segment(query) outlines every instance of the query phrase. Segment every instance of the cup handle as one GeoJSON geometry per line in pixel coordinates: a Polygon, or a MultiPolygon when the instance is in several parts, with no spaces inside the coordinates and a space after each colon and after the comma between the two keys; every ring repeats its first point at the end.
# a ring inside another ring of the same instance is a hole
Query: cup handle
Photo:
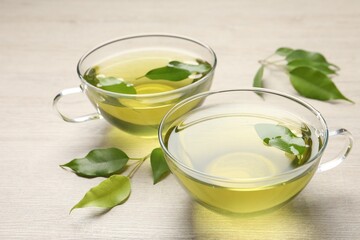
{"type": "Polygon", "coordinates": [[[331,169],[337,166],[347,157],[351,150],[354,142],[353,137],[351,133],[345,129],[341,128],[341,129],[334,130],[329,132],[329,137],[344,136],[347,138],[348,142],[343,148],[337,156],[333,159],[320,164],[317,170],[317,172],[323,172],[331,169]]]}
{"type": "Polygon", "coordinates": [[[79,87],[65,89],[56,95],[53,101],[53,106],[54,108],[64,121],[69,122],[76,123],[80,123],[92,120],[94,120],[102,118],[102,117],[100,114],[96,113],[86,115],[73,118],[68,117],[61,113],[57,105],[59,101],[63,96],[80,93],[83,93],[83,90],[80,85],[79,87]]]}

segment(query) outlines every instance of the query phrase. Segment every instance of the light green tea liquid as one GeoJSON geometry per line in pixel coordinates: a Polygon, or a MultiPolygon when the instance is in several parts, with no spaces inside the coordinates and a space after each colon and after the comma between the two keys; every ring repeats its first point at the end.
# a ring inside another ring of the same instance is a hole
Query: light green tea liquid
{"type": "Polygon", "coordinates": [[[142,51],[126,53],[120,55],[109,59],[97,65],[97,73],[101,75],[115,77],[123,79],[123,81],[135,87],[136,91],[136,94],[144,94],[159,93],[169,91],[186,86],[193,82],[193,78],[188,78],[180,81],[158,80],[152,80],[144,77],[148,71],[165,66],[171,61],[175,60],[192,64],[197,64],[196,59],[195,58],[180,52],[173,51],[157,50],[152,51],[146,50],[148,51],[142,51]]]}
{"type": "MultiPolygon", "coordinates": [[[[171,107],[183,98],[187,97],[187,93],[180,93],[166,96],[142,97],[143,94],[153,94],[167,92],[181,88],[193,83],[195,79],[190,76],[186,79],[180,81],[158,80],[149,79],[145,76],[148,71],[165,66],[171,61],[179,61],[190,64],[197,64],[195,57],[183,52],[172,50],[138,50],[140,51],[126,52],[105,60],[99,63],[95,66],[97,75],[104,77],[113,77],[118,78],[130,86],[135,87],[136,93],[129,97],[116,97],[116,94],[106,94],[93,91],[89,93],[89,97],[100,111],[102,116],[114,125],[128,132],[139,135],[146,136],[156,136],[158,126],[162,118],[171,107]]],[[[210,85],[206,86],[203,84],[192,90],[193,94],[198,92],[207,90],[210,85]]]]}
{"type": "MultiPolygon", "coordinates": [[[[316,166],[296,172],[292,175],[278,178],[274,176],[302,167],[293,163],[294,156],[274,147],[266,146],[255,130],[255,125],[266,123],[285,126],[298,136],[304,136],[310,152],[307,158],[314,156],[320,147],[321,143],[313,128],[293,119],[279,119],[260,114],[263,110],[259,109],[258,113],[217,115],[209,117],[207,110],[203,110],[203,118],[200,112],[194,119],[188,118],[178,123],[168,134],[166,141],[169,151],[182,164],[189,168],[207,175],[195,174],[185,170],[181,170],[173,164],[169,165],[188,191],[204,205],[224,212],[246,214],[270,209],[285,203],[302,190],[314,173],[316,166]],[[212,176],[224,179],[221,182],[212,176]],[[246,182],[238,185],[236,181],[246,182]]],[[[209,112],[218,110],[215,108],[208,108],[209,112]]]]}

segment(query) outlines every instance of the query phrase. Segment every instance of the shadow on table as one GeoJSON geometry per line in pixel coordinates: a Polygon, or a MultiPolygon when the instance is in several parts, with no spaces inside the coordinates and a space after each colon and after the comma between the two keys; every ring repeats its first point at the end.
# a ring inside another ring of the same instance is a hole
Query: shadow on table
{"type": "Polygon", "coordinates": [[[314,216],[319,215],[325,215],[326,209],[321,208],[320,204],[314,203],[308,204],[305,197],[300,196],[283,207],[270,213],[259,216],[251,217],[237,217],[222,215],[209,210],[202,206],[194,202],[193,204],[192,223],[194,239],[322,239],[324,232],[329,232],[329,226],[334,225],[328,223],[333,219],[327,219],[327,224],[320,224],[314,220],[314,216]]]}
{"type": "Polygon", "coordinates": [[[149,137],[145,138],[140,136],[133,135],[111,126],[108,126],[102,130],[103,138],[99,145],[106,147],[117,147],[121,149],[126,152],[129,156],[134,157],[141,157],[146,155],[150,153],[153,148],[159,147],[157,136],[150,138],[149,137]]]}

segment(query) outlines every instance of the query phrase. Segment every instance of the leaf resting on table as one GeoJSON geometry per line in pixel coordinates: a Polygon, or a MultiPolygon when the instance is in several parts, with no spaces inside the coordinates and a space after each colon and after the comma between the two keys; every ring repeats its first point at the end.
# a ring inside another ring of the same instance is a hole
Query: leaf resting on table
{"type": "Polygon", "coordinates": [[[85,177],[107,177],[122,170],[128,162],[129,158],[126,153],[116,148],[109,148],[107,149],[96,149],[91,151],[83,158],[78,158],[59,166],[63,167],[67,167],[73,170],[77,175],[85,177]]]}
{"type": "Polygon", "coordinates": [[[157,183],[167,176],[170,172],[170,170],[165,160],[163,152],[161,148],[157,148],[153,150],[150,157],[151,165],[153,177],[153,183],[155,184],[157,183]]]}
{"type": "Polygon", "coordinates": [[[103,181],[98,185],[90,189],[85,195],[82,200],[81,200],[72,208],[70,212],[71,212],[75,209],[80,208],[90,207],[111,208],[115,206],[123,203],[127,200],[129,196],[131,191],[131,187],[130,180],[127,176],[118,175],[114,175],[109,178],[103,181]]]}

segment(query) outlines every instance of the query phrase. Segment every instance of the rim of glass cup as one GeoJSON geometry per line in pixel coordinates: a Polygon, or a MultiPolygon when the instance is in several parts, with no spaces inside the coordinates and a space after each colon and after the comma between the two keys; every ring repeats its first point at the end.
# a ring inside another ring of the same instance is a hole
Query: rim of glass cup
{"type": "Polygon", "coordinates": [[[79,60],[77,66],[77,73],[82,83],[88,87],[102,93],[113,96],[118,97],[130,97],[143,98],[163,96],[177,93],[182,92],[197,86],[208,79],[212,75],[215,70],[217,63],[217,57],[215,53],[211,47],[201,42],[188,37],[177,35],[158,33],[152,33],[148,34],[144,34],[124,36],[124,37],[114,39],[100,44],[84,54],[79,60]],[[159,93],[143,94],[133,94],[117,93],[101,89],[94,86],[87,82],[83,77],[80,71],[80,67],[84,60],[90,55],[94,52],[108,45],[112,44],[116,42],[128,40],[138,38],[146,38],[148,37],[158,37],[179,39],[194,43],[208,50],[213,57],[214,58],[212,68],[207,74],[195,82],[190,84],[183,87],[168,91],[159,93]]]}
{"type": "Polygon", "coordinates": [[[216,181],[222,182],[235,183],[247,183],[265,181],[275,178],[280,177],[291,174],[301,169],[306,168],[311,165],[317,162],[313,160],[318,159],[322,154],[327,145],[329,132],[328,129],[327,124],[321,113],[317,110],[310,104],[300,99],[290,95],[277,91],[273,90],[269,90],[261,88],[245,88],[243,89],[233,89],[227,90],[213,91],[201,93],[185,99],[181,101],[171,108],[166,114],[161,121],[158,130],[158,136],[161,148],[171,159],[176,164],[174,165],[179,165],[194,174],[209,179],[216,181]],[[276,95],[297,103],[303,106],[312,112],[317,118],[325,130],[324,135],[324,140],[323,144],[318,152],[310,159],[306,163],[301,166],[291,170],[275,175],[266,177],[256,178],[229,178],[221,177],[214,175],[207,174],[203,172],[194,169],[187,166],[180,161],[170,153],[165,145],[162,132],[166,119],[175,111],[187,103],[197,99],[207,97],[211,95],[223,93],[227,93],[230,92],[257,92],[269,94],[276,95]]]}

